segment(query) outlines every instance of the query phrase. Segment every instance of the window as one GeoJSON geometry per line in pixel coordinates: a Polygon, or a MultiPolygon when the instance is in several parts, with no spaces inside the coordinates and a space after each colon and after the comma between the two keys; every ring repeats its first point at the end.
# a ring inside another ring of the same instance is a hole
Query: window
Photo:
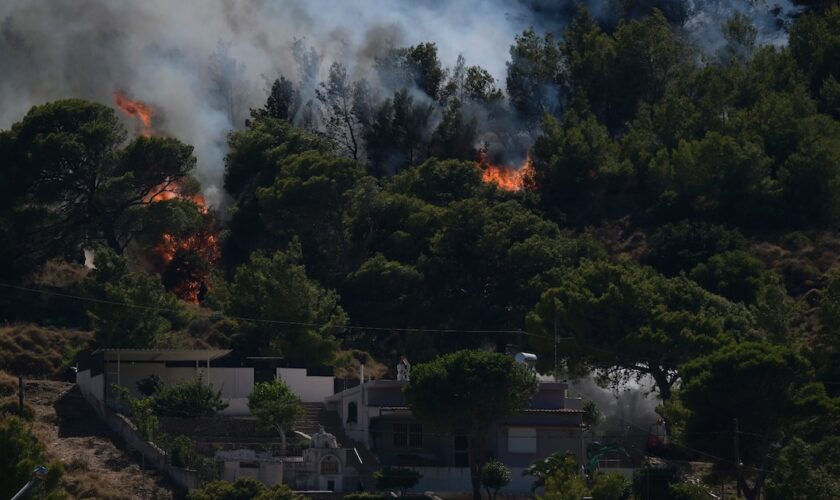
{"type": "Polygon", "coordinates": [[[422,433],[422,424],[417,424],[395,423],[393,426],[393,446],[397,448],[422,448],[423,444],[422,433]]]}
{"type": "Polygon", "coordinates": [[[510,427],[508,430],[508,451],[511,453],[536,453],[537,447],[536,428],[520,427],[510,427]]]}
{"type": "Polygon", "coordinates": [[[407,443],[407,424],[402,423],[398,424],[393,424],[393,443],[394,447],[401,448],[406,447],[407,443]]]}
{"type": "Polygon", "coordinates": [[[454,437],[453,447],[454,453],[454,465],[457,467],[469,467],[468,437],[463,434],[456,434],[454,437]]]}
{"type": "Polygon", "coordinates": [[[411,424],[409,428],[409,448],[422,448],[422,426],[419,424],[411,424]]]}
{"type": "Polygon", "coordinates": [[[357,416],[358,410],[356,402],[349,402],[347,409],[347,416],[346,423],[357,423],[357,416]]]}

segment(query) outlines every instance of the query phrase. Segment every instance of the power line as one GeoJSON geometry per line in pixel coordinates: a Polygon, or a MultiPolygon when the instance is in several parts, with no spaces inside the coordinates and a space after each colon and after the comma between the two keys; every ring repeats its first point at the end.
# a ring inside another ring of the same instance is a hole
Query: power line
{"type": "MultiPolygon", "coordinates": [[[[301,322],[230,315],[219,313],[223,318],[259,323],[320,328],[339,328],[347,330],[386,331],[396,331],[426,333],[453,333],[476,334],[519,334],[541,338],[551,339],[552,337],[522,330],[463,329],[418,328],[414,327],[389,327],[358,325],[352,325],[338,326],[325,323],[301,322]]],[[[0,287],[35,293],[40,293],[82,301],[137,309],[149,311],[177,313],[179,310],[171,308],[138,304],[100,299],[50,290],[27,287],[5,283],[0,283],[0,287]]]]}

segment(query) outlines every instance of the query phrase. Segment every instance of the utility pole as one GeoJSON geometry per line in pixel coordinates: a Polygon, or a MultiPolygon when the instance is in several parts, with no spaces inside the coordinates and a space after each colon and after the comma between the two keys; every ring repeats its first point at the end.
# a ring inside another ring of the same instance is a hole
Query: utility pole
{"type": "Polygon", "coordinates": [[[555,383],[558,379],[558,343],[559,341],[557,331],[557,317],[555,312],[554,319],[554,373],[553,373],[555,383]]]}
{"type": "Polygon", "coordinates": [[[739,423],[737,418],[733,418],[733,451],[736,467],[736,480],[737,496],[740,497],[742,493],[742,474],[739,447],[739,423]]]}

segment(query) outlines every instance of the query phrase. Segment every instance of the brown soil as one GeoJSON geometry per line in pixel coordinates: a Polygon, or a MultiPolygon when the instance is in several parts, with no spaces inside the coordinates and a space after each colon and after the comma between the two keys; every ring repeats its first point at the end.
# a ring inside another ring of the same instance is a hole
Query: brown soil
{"type": "Polygon", "coordinates": [[[159,473],[152,468],[141,469],[142,459],[138,453],[126,450],[124,443],[107,428],[73,384],[63,382],[43,380],[25,381],[26,402],[35,410],[34,426],[46,448],[50,458],[64,463],[66,472],[64,477],[65,487],[73,498],[96,498],[111,499],[134,498],[173,498],[173,486],[159,473]]]}

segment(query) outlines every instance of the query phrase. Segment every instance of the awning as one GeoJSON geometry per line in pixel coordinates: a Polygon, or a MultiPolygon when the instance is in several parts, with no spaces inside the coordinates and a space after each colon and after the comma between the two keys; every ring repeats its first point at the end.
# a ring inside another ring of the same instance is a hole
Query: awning
{"type": "Polygon", "coordinates": [[[225,356],[231,353],[233,350],[225,349],[101,349],[93,353],[102,353],[105,361],[111,361],[130,362],[134,361],[147,362],[198,361],[211,361],[225,356]]]}

